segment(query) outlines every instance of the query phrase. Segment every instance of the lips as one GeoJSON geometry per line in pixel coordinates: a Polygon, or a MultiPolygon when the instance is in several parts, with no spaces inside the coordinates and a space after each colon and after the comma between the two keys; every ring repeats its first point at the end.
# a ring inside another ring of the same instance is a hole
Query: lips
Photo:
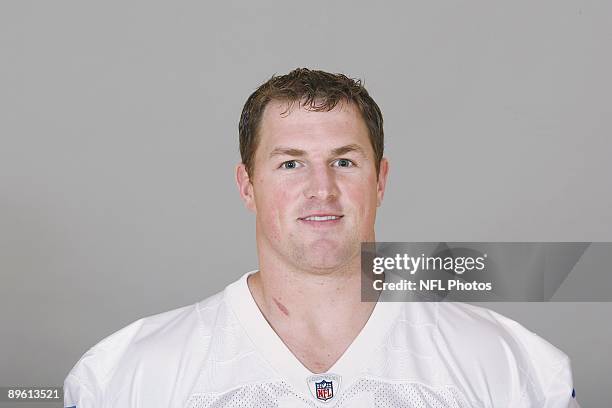
{"type": "Polygon", "coordinates": [[[298,218],[298,220],[306,223],[312,225],[321,225],[336,224],[345,216],[336,214],[311,214],[306,216],[298,218]]]}
{"type": "Polygon", "coordinates": [[[337,220],[343,217],[344,216],[338,215],[312,215],[307,217],[299,218],[301,219],[299,220],[320,222],[327,221],[337,220]]]}

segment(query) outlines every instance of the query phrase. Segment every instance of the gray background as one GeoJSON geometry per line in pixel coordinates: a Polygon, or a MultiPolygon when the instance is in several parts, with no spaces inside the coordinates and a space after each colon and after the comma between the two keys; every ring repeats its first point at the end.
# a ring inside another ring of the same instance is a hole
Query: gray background
{"type": "MultiPolygon", "coordinates": [[[[377,237],[386,241],[612,241],[611,142],[612,3],[607,1],[399,2],[379,4],[353,2],[226,2],[208,6],[203,2],[128,2],[4,1],[0,4],[0,331],[0,385],[59,384],[77,359],[97,341],[136,319],[201,300],[256,266],[253,217],[242,205],[233,182],[233,165],[238,161],[237,120],[246,96],[271,75],[305,65],[362,78],[384,112],[391,172],[388,190],[377,224],[377,237]]],[[[611,303],[488,304],[548,339],[572,357],[577,393],[584,407],[604,407],[611,399],[611,303]]]]}

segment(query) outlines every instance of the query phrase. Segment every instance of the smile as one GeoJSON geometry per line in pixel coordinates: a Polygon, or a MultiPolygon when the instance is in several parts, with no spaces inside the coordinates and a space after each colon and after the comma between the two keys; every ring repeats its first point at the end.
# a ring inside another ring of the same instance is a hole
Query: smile
{"type": "Polygon", "coordinates": [[[329,215],[327,216],[311,216],[303,218],[301,218],[301,220],[310,221],[319,221],[317,222],[325,221],[336,220],[341,218],[343,216],[339,216],[329,215]]]}

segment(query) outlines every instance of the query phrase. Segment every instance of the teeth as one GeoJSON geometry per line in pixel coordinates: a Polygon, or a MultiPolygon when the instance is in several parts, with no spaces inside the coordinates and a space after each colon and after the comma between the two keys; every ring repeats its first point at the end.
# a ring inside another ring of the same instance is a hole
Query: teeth
{"type": "Polygon", "coordinates": [[[335,216],[312,216],[304,218],[304,220],[313,221],[323,221],[339,219],[341,217],[335,216]]]}

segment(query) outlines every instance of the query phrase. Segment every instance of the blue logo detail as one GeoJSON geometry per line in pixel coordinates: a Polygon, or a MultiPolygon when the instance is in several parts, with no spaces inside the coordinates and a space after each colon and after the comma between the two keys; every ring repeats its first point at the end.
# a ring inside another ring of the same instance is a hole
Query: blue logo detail
{"type": "Polygon", "coordinates": [[[316,396],[318,400],[326,401],[333,398],[333,385],[331,381],[323,380],[319,382],[315,382],[316,396]]]}
{"type": "Polygon", "coordinates": [[[572,398],[575,398],[576,394],[575,389],[573,389],[572,392],[572,398]]]}

